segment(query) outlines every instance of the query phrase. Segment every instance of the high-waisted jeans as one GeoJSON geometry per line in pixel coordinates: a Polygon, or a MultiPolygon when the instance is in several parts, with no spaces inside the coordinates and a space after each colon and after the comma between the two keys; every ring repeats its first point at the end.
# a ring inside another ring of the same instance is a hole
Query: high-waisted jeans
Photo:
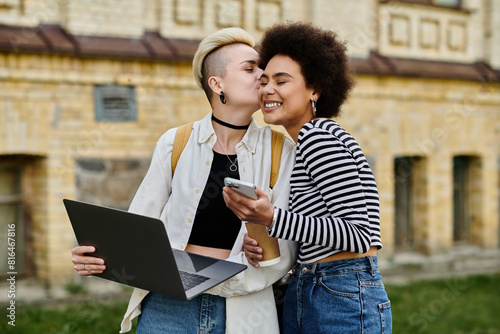
{"type": "Polygon", "coordinates": [[[198,333],[209,334],[225,334],[226,312],[226,302],[225,298],[208,294],[202,294],[188,301],[183,301],[155,293],[149,293],[142,302],[141,306],[142,311],[138,321],[137,330],[137,334],[157,334],[161,333],[176,334],[198,333]]]}
{"type": "Polygon", "coordinates": [[[313,264],[297,264],[294,269],[292,277],[286,293],[284,306],[283,323],[285,334],[300,333],[308,334],[313,333],[343,333],[386,334],[392,332],[392,319],[390,303],[378,269],[377,257],[363,257],[358,258],[313,264]]]}

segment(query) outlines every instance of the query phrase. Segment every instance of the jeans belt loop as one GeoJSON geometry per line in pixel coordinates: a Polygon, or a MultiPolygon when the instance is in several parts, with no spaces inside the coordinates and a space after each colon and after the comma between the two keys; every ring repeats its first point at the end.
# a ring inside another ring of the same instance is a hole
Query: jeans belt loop
{"type": "Polygon", "coordinates": [[[376,267],[375,269],[374,257],[370,256],[368,258],[370,262],[371,272],[372,277],[376,276],[375,275],[376,267]]]}

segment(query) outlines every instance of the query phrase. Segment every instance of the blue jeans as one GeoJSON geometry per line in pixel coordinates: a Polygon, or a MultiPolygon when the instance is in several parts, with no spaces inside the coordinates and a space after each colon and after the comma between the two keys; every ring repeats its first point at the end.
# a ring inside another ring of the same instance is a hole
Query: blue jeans
{"type": "Polygon", "coordinates": [[[316,264],[297,264],[294,269],[292,277],[286,293],[283,318],[284,334],[299,333],[343,333],[386,334],[392,332],[392,319],[390,303],[380,276],[376,257],[364,257],[316,264]]]}
{"type": "Polygon", "coordinates": [[[150,292],[144,299],[141,305],[142,311],[138,321],[137,330],[137,334],[157,334],[161,333],[178,334],[194,333],[213,334],[225,334],[226,312],[226,299],[221,297],[207,294],[200,295],[188,301],[184,301],[169,297],[159,294],[150,292]]]}

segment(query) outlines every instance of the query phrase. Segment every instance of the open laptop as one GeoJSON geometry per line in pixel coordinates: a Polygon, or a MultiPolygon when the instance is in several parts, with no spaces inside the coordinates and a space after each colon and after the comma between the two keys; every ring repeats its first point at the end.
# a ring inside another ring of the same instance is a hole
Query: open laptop
{"type": "Polygon", "coordinates": [[[103,273],[93,275],[102,278],[166,295],[183,300],[188,300],[202,293],[246,269],[246,265],[190,253],[171,248],[170,243],[163,222],[158,219],[135,214],[120,210],[67,199],[63,199],[64,203],[79,245],[90,245],[96,247],[96,252],[89,255],[101,258],[105,261],[106,269],[103,273]]]}

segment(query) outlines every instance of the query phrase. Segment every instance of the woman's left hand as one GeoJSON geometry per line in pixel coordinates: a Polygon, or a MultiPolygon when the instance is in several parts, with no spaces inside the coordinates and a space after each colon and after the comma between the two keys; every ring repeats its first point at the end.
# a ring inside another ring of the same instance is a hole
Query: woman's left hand
{"type": "Polygon", "coordinates": [[[240,195],[228,187],[224,187],[223,192],[223,196],[227,206],[229,208],[233,211],[240,220],[267,226],[271,225],[274,213],[274,207],[268,197],[266,192],[258,188],[256,189],[257,199],[254,200],[240,195]]]}
{"type": "Polygon", "coordinates": [[[255,267],[258,268],[261,266],[257,262],[262,260],[263,256],[262,254],[263,252],[262,248],[258,246],[258,242],[254,239],[248,236],[248,233],[246,233],[243,240],[243,247],[245,255],[249,263],[250,264],[255,267]]]}

